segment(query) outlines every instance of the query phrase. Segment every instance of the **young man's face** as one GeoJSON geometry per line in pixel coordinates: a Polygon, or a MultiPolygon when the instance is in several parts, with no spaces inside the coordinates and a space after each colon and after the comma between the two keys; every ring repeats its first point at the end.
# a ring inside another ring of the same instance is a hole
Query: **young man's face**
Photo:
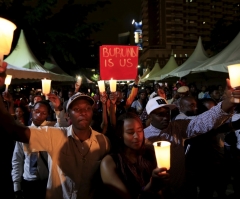
{"type": "Polygon", "coordinates": [[[170,109],[167,107],[161,107],[156,109],[150,113],[151,124],[155,127],[162,130],[163,129],[167,128],[169,124],[170,120],[170,109]]]}
{"type": "Polygon", "coordinates": [[[85,99],[75,99],[77,100],[73,101],[68,110],[70,121],[71,119],[72,124],[76,129],[80,130],[84,130],[88,128],[89,128],[90,125],[92,120],[93,112],[93,108],[89,101],[85,99]]]}
{"type": "Polygon", "coordinates": [[[36,104],[34,108],[32,110],[32,120],[34,124],[34,125],[39,126],[47,119],[49,109],[48,111],[48,107],[47,109],[46,105],[39,103],[37,104],[36,104]]]}

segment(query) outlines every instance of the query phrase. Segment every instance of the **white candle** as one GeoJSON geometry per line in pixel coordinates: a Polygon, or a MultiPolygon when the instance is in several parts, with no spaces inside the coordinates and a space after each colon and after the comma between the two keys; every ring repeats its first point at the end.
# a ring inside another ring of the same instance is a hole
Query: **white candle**
{"type": "Polygon", "coordinates": [[[82,77],[80,76],[78,76],[77,78],[77,82],[80,86],[82,82],[82,77]]]}
{"type": "Polygon", "coordinates": [[[101,81],[98,81],[99,92],[102,93],[105,91],[105,87],[104,80],[99,80],[101,81]]]}
{"type": "Polygon", "coordinates": [[[231,84],[231,85],[233,88],[239,86],[240,86],[240,64],[235,64],[237,65],[230,65],[228,66],[229,76],[231,84]]]}
{"type": "Polygon", "coordinates": [[[170,168],[170,149],[171,143],[166,141],[158,141],[153,143],[154,148],[157,162],[157,165],[159,168],[166,167],[168,171],[170,168]]]}
{"type": "Polygon", "coordinates": [[[0,36],[1,34],[0,41],[0,68],[2,65],[4,55],[8,55],[10,52],[11,47],[13,38],[13,33],[17,26],[10,21],[6,19],[0,17],[0,36]]]}
{"type": "Polygon", "coordinates": [[[12,75],[7,75],[5,79],[5,83],[6,87],[5,90],[7,92],[8,91],[8,87],[11,83],[12,75]]]}
{"type": "Polygon", "coordinates": [[[46,95],[50,93],[51,87],[51,80],[49,80],[45,78],[46,79],[42,79],[42,92],[45,96],[47,100],[48,99],[46,95]]]}
{"type": "MultiPolygon", "coordinates": [[[[234,87],[240,86],[240,64],[235,64],[237,65],[229,65],[228,68],[229,75],[231,86],[231,87],[236,88],[234,87]]],[[[233,97],[233,102],[238,103],[240,103],[240,99],[234,98],[233,97]]]]}
{"type": "Polygon", "coordinates": [[[112,77],[110,81],[109,79],[110,89],[111,92],[116,92],[116,86],[117,80],[113,80],[112,77]]]}

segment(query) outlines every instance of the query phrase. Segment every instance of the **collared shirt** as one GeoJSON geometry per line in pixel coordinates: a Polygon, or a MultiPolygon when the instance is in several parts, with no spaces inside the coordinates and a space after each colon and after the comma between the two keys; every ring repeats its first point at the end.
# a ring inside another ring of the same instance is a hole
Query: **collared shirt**
{"type": "Polygon", "coordinates": [[[144,129],[144,133],[147,143],[149,144],[155,141],[165,140],[171,142],[171,166],[170,170],[171,178],[171,183],[175,188],[180,188],[184,181],[185,177],[185,157],[183,143],[186,138],[188,138],[205,133],[209,131],[218,127],[230,118],[231,114],[225,113],[221,108],[221,102],[209,110],[197,116],[191,120],[185,119],[187,120],[177,120],[169,123],[168,127],[166,129],[160,130],[156,128],[151,125],[144,129]]]}
{"type": "MultiPolygon", "coordinates": [[[[21,184],[22,178],[28,181],[33,181],[41,179],[47,179],[49,174],[48,169],[39,153],[38,154],[37,166],[38,168],[38,173],[34,174],[35,175],[29,173],[30,157],[31,153],[27,152],[23,150],[23,146],[24,144],[20,142],[16,142],[13,154],[12,161],[12,178],[14,186],[14,190],[15,192],[21,190],[21,184]]],[[[46,121],[45,121],[40,125],[43,126],[54,126],[56,122],[46,121]]],[[[49,160],[47,154],[43,154],[46,161],[48,160],[48,165],[50,160],[50,158],[49,160]]],[[[35,126],[32,122],[31,126],[35,126]]]]}
{"type": "Polygon", "coordinates": [[[47,194],[46,198],[52,199],[67,198],[65,199],[72,198],[70,199],[85,198],[83,199],[91,198],[95,188],[100,185],[94,184],[96,181],[96,175],[99,170],[100,163],[102,159],[110,150],[110,144],[108,138],[101,134],[91,129],[91,134],[90,138],[81,143],[77,136],[73,132],[72,125],[68,127],[60,127],[56,128],[52,127],[38,127],[40,128],[30,127],[31,133],[29,144],[29,148],[32,152],[37,151],[47,151],[52,160],[52,164],[49,170],[49,176],[47,188],[47,194]]]}
{"type": "Polygon", "coordinates": [[[175,120],[178,120],[183,119],[181,120],[189,119],[193,119],[197,116],[188,116],[181,112],[175,117],[174,121],[175,120]]]}
{"type": "MultiPolygon", "coordinates": [[[[236,146],[240,151],[240,130],[236,130],[235,133],[235,134],[237,138],[237,141],[236,146]]],[[[240,114],[234,114],[232,117],[232,122],[233,122],[240,119],[240,114]]]]}

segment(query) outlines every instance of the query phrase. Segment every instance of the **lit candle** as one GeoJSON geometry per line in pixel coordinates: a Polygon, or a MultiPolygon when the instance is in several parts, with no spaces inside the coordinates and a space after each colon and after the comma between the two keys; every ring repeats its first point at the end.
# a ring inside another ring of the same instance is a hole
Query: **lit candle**
{"type": "Polygon", "coordinates": [[[12,75],[7,75],[5,79],[5,83],[6,87],[5,90],[7,92],[8,91],[8,87],[11,83],[12,75]]]}
{"type": "Polygon", "coordinates": [[[42,92],[45,96],[47,100],[48,98],[46,95],[50,93],[51,87],[51,80],[49,80],[45,78],[46,79],[42,79],[42,92]]]}
{"type": "Polygon", "coordinates": [[[165,82],[165,86],[168,86],[167,82],[165,82]]]}
{"type": "Polygon", "coordinates": [[[101,81],[98,81],[99,92],[102,93],[105,91],[105,87],[104,80],[99,80],[101,81]]]}
{"type": "Polygon", "coordinates": [[[81,85],[82,81],[82,77],[80,75],[79,77],[78,75],[77,80],[78,85],[81,85]]]}
{"type": "MultiPolygon", "coordinates": [[[[238,86],[240,86],[240,64],[235,64],[237,65],[229,65],[228,68],[229,76],[232,89],[233,88],[234,88],[238,86]]],[[[236,103],[240,103],[240,99],[234,98],[233,97],[233,101],[236,103]]]]}
{"type": "Polygon", "coordinates": [[[117,80],[113,80],[112,77],[110,81],[109,79],[110,89],[111,92],[116,92],[116,86],[117,80]]]}
{"type": "Polygon", "coordinates": [[[11,47],[13,38],[13,33],[17,26],[10,21],[6,19],[0,17],[0,36],[1,34],[0,41],[0,67],[2,66],[2,62],[3,62],[4,55],[8,55],[10,52],[11,47]]]}
{"type": "Polygon", "coordinates": [[[170,149],[171,143],[166,141],[158,141],[153,143],[154,148],[157,162],[157,166],[160,168],[165,167],[168,171],[170,168],[170,149]]]}

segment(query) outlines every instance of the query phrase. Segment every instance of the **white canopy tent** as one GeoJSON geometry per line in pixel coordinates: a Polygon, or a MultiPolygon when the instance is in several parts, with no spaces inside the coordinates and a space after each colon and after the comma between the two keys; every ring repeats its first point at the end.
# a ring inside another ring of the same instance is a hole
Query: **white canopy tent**
{"type": "Polygon", "coordinates": [[[228,69],[227,66],[230,65],[236,64],[240,64],[240,31],[238,34],[227,47],[224,48],[221,52],[205,61],[197,67],[191,70],[190,72],[194,73],[197,72],[201,72],[212,71],[219,72],[228,73],[228,69]]]}
{"type": "Polygon", "coordinates": [[[151,70],[149,68],[148,66],[144,73],[140,78],[141,79],[143,79],[151,70]]]}
{"type": "Polygon", "coordinates": [[[23,30],[21,30],[20,36],[17,44],[15,48],[11,53],[4,61],[8,63],[7,75],[8,74],[13,75],[13,79],[17,78],[18,79],[40,80],[41,79],[46,78],[50,79],[54,81],[74,81],[74,78],[66,74],[57,74],[47,70],[43,68],[42,64],[39,62],[33,54],[28,45],[25,37],[24,34],[23,30]]]}
{"type": "Polygon", "coordinates": [[[170,57],[170,58],[164,67],[159,71],[154,74],[150,77],[148,77],[148,80],[160,80],[162,75],[170,73],[172,71],[178,67],[178,64],[177,64],[173,54],[173,50],[170,57]]]}
{"type": "Polygon", "coordinates": [[[149,76],[150,77],[161,70],[160,66],[158,62],[158,60],[157,60],[154,66],[150,72],[142,79],[140,79],[140,82],[144,82],[148,80],[149,76]]]}
{"type": "Polygon", "coordinates": [[[182,77],[188,74],[189,74],[190,70],[197,67],[198,66],[206,60],[209,59],[207,56],[205,51],[203,47],[201,37],[199,37],[197,45],[194,51],[188,59],[181,65],[167,74],[161,75],[161,80],[170,77],[182,77]]]}

